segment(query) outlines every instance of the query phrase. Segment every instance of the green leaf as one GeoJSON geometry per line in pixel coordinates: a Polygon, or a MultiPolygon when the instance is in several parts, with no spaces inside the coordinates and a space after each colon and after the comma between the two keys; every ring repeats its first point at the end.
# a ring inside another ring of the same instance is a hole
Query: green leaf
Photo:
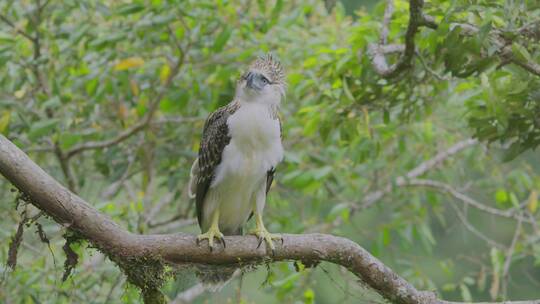
{"type": "Polygon", "coordinates": [[[9,125],[11,117],[11,112],[9,111],[3,111],[0,116],[0,134],[4,134],[7,135],[9,125]]]}
{"type": "Polygon", "coordinates": [[[525,47],[520,44],[516,42],[515,41],[512,45],[512,52],[516,58],[517,58],[522,61],[532,61],[531,56],[525,47]]]}
{"type": "Polygon", "coordinates": [[[306,289],[303,296],[304,296],[304,304],[311,304],[315,303],[315,295],[314,291],[310,288],[306,289]]]}
{"type": "Polygon", "coordinates": [[[82,140],[82,136],[81,134],[73,133],[62,133],[59,139],[61,148],[65,150],[68,149],[74,145],[82,140]]]}
{"type": "Polygon", "coordinates": [[[464,284],[460,284],[460,288],[462,299],[466,302],[470,302],[472,301],[472,297],[469,288],[464,284]]]}
{"type": "Polygon", "coordinates": [[[495,194],[495,198],[497,203],[502,204],[506,203],[508,201],[509,197],[507,192],[503,189],[498,189],[495,194]]]}
{"type": "Polygon", "coordinates": [[[344,210],[349,210],[350,205],[347,203],[340,203],[336,205],[330,210],[330,211],[327,216],[327,221],[330,222],[340,215],[341,215],[344,210]]]}
{"type": "Polygon", "coordinates": [[[54,129],[56,128],[59,123],[59,119],[48,119],[46,120],[40,121],[32,125],[28,134],[29,139],[32,140],[36,140],[41,137],[47,134],[51,134],[54,129]]]}
{"type": "Polygon", "coordinates": [[[218,53],[222,51],[225,45],[231,36],[232,32],[230,28],[226,26],[220,33],[214,42],[214,44],[212,48],[214,52],[218,53]]]}
{"type": "Polygon", "coordinates": [[[127,4],[119,6],[116,10],[116,13],[120,15],[128,15],[136,13],[141,11],[144,10],[145,6],[143,4],[133,3],[129,3],[131,4],[127,4]]]}
{"type": "Polygon", "coordinates": [[[46,109],[55,109],[61,106],[61,102],[59,97],[57,96],[55,96],[51,98],[43,103],[43,107],[46,109]]]}
{"type": "Polygon", "coordinates": [[[277,0],[275,5],[271,13],[271,23],[274,24],[276,23],[283,8],[283,0],[277,0]]]}

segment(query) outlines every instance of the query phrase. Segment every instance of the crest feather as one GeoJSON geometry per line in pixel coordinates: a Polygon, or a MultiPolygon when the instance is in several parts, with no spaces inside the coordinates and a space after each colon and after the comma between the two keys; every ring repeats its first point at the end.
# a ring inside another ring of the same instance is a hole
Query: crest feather
{"type": "Polygon", "coordinates": [[[285,84],[285,73],[283,68],[280,62],[270,53],[259,57],[250,65],[250,69],[256,69],[266,73],[271,77],[273,82],[276,82],[281,84],[285,84]]]}

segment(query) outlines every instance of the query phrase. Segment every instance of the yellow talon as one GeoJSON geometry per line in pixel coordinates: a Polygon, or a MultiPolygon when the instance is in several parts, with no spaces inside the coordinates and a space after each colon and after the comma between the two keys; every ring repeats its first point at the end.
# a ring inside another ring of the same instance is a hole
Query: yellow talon
{"type": "Polygon", "coordinates": [[[281,240],[283,243],[283,238],[278,234],[273,234],[268,232],[265,227],[263,222],[262,217],[260,214],[256,213],[256,228],[248,233],[251,234],[255,235],[259,239],[259,243],[257,247],[258,248],[261,244],[264,239],[265,241],[272,251],[273,252],[275,251],[275,247],[273,241],[274,240],[281,240]]]}
{"type": "Polygon", "coordinates": [[[197,244],[199,244],[201,240],[207,239],[209,244],[210,249],[212,252],[214,241],[214,237],[222,242],[224,247],[226,246],[225,243],[224,236],[219,229],[218,225],[219,219],[219,212],[220,211],[216,210],[213,216],[211,225],[207,232],[199,235],[197,237],[197,244]]]}

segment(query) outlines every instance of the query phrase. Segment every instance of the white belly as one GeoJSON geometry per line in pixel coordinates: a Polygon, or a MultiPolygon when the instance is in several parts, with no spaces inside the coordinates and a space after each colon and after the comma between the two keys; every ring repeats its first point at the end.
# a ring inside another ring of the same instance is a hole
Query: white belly
{"type": "MultiPolygon", "coordinates": [[[[243,225],[254,208],[255,200],[255,192],[266,185],[267,172],[277,165],[283,157],[283,150],[281,142],[280,126],[278,120],[272,118],[266,106],[258,104],[243,104],[239,110],[228,119],[230,142],[224,149],[221,162],[216,169],[214,179],[207,194],[204,206],[205,222],[211,220],[209,215],[218,207],[220,211],[220,218],[219,225],[221,230],[235,230],[243,225]]],[[[211,223],[204,223],[206,227],[211,223]]]]}

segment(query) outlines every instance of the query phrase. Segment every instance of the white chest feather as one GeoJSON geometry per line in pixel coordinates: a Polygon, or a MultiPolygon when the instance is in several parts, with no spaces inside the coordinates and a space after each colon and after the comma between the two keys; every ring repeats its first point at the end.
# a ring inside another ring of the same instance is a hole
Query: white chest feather
{"type": "Polygon", "coordinates": [[[269,107],[259,103],[244,103],[235,113],[229,117],[227,122],[231,139],[230,143],[224,149],[221,162],[216,168],[215,175],[209,190],[210,195],[208,203],[205,203],[205,213],[210,214],[211,210],[217,207],[220,209],[220,227],[228,227],[232,229],[241,226],[253,210],[257,192],[266,187],[267,172],[276,166],[283,159],[283,148],[281,142],[281,134],[279,121],[273,118],[269,107]]]}
{"type": "Polygon", "coordinates": [[[234,175],[251,179],[255,177],[259,179],[266,176],[266,172],[277,165],[279,161],[283,158],[283,148],[281,142],[281,138],[279,121],[273,118],[267,106],[255,103],[252,104],[248,103],[242,105],[234,114],[230,116],[227,122],[231,139],[230,143],[225,148],[223,152],[221,164],[218,166],[213,184],[219,183],[227,175],[234,175]]]}

